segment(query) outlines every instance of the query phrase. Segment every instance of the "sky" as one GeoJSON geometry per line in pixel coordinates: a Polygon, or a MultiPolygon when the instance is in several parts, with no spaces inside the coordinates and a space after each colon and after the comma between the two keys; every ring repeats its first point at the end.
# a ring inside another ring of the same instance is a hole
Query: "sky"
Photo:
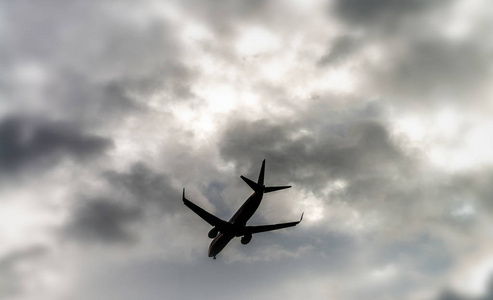
{"type": "Polygon", "coordinates": [[[158,299],[265,299],[404,300],[484,300],[493,298],[493,153],[493,39],[493,7],[488,0],[315,0],[311,1],[169,0],[118,1],[4,0],[0,2],[0,245],[0,298],[17,300],[158,299]],[[263,159],[266,163],[266,185],[293,185],[291,189],[267,195],[249,224],[256,225],[295,221],[304,212],[303,222],[294,228],[255,235],[247,246],[234,239],[215,260],[207,257],[209,225],[182,204],[181,193],[184,186],[190,200],[227,221],[252,192],[239,176],[256,179],[263,159]]]}

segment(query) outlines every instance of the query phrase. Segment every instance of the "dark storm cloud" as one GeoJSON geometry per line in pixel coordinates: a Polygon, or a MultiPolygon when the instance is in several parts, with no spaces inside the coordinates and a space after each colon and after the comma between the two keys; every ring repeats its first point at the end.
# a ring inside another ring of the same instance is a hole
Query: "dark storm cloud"
{"type": "Polygon", "coordinates": [[[102,174],[101,180],[108,184],[108,197],[87,198],[96,191],[84,191],[84,195],[79,198],[71,216],[71,220],[63,230],[63,235],[77,241],[101,242],[106,243],[135,241],[138,237],[138,232],[132,232],[131,227],[148,218],[155,217],[159,218],[176,213],[183,207],[180,192],[172,186],[170,178],[165,174],[156,172],[143,163],[136,163],[126,172],[107,171],[102,174]]]}
{"type": "Polygon", "coordinates": [[[225,36],[233,36],[238,26],[249,22],[254,23],[260,19],[267,19],[269,16],[274,17],[276,16],[268,13],[271,12],[268,2],[256,0],[252,1],[244,1],[236,0],[232,1],[216,0],[206,1],[188,0],[184,2],[187,9],[196,19],[204,21],[215,29],[215,32],[225,36]]]}
{"type": "Polygon", "coordinates": [[[341,63],[347,61],[354,53],[359,47],[360,42],[358,38],[346,35],[337,38],[333,41],[331,43],[329,52],[320,59],[319,64],[320,66],[324,66],[336,63],[341,63]]]}
{"type": "Polygon", "coordinates": [[[379,66],[374,70],[372,84],[381,88],[392,96],[401,99],[409,98],[414,101],[422,101],[428,103],[436,97],[440,100],[446,99],[447,101],[456,100],[463,102],[465,97],[468,97],[467,102],[478,100],[479,94],[487,81],[491,78],[491,64],[487,63],[489,54],[478,47],[468,43],[449,41],[442,38],[413,40],[408,43],[402,54],[395,56],[383,68],[391,67],[387,70],[378,70],[379,66]],[[473,99],[468,98],[474,95],[473,99]]]}
{"type": "MultiPolygon", "coordinates": [[[[238,172],[246,175],[259,173],[257,162],[266,158],[270,177],[281,183],[291,182],[296,188],[308,191],[323,198],[327,211],[334,211],[338,203],[344,203],[367,218],[374,218],[383,225],[375,235],[380,236],[398,234],[403,240],[388,238],[389,242],[386,246],[372,248],[382,250],[390,262],[395,261],[406,251],[414,251],[403,264],[424,274],[435,276],[446,273],[454,263],[455,255],[463,250],[451,240],[441,238],[439,234],[426,237],[423,224],[440,232],[449,232],[458,238],[465,239],[474,236],[477,223],[475,213],[461,215],[456,212],[466,205],[488,208],[489,199],[487,195],[491,195],[491,174],[483,172],[453,176],[430,170],[421,153],[412,151],[398,136],[393,136],[385,124],[385,115],[376,104],[361,107],[357,105],[336,111],[314,102],[290,120],[276,122],[264,120],[254,122],[242,121],[232,121],[219,143],[221,154],[225,160],[235,162],[238,172]],[[331,190],[330,185],[340,179],[345,183],[342,189],[331,190]]],[[[329,217],[328,222],[334,225],[337,220],[329,217]]]]}
{"type": "Polygon", "coordinates": [[[289,174],[289,178],[283,179],[300,183],[306,186],[324,188],[330,181],[340,179],[354,180],[360,177],[386,176],[396,172],[407,165],[407,158],[390,137],[386,128],[381,124],[375,121],[350,121],[346,123],[323,125],[319,127],[308,129],[313,131],[306,134],[296,135],[299,130],[305,128],[296,123],[276,124],[264,120],[252,123],[240,121],[234,124],[225,134],[220,145],[222,155],[225,159],[235,161],[241,165],[251,161],[251,157],[266,158],[269,162],[269,170],[280,175],[282,180],[283,174],[289,174]]]}
{"type": "Polygon", "coordinates": [[[82,1],[47,1],[40,10],[35,1],[22,1],[3,5],[6,11],[4,23],[8,33],[2,36],[4,46],[0,58],[4,63],[0,75],[0,95],[9,100],[6,107],[12,110],[54,116],[70,120],[76,120],[87,125],[105,129],[112,128],[130,114],[145,111],[150,97],[159,92],[164,101],[183,101],[193,96],[190,89],[190,81],[194,74],[182,60],[182,51],[176,37],[177,31],[173,24],[158,14],[139,13],[145,6],[136,5],[129,1],[116,6],[103,3],[88,5],[82,1]]]}
{"type": "Polygon", "coordinates": [[[4,119],[0,123],[0,166],[3,171],[14,171],[22,167],[28,166],[32,164],[48,162],[50,165],[57,162],[64,157],[70,157],[77,160],[83,160],[103,153],[112,144],[109,139],[85,133],[74,124],[65,122],[60,122],[26,118],[17,116],[4,119]]]}
{"type": "Polygon", "coordinates": [[[182,206],[180,191],[172,186],[171,179],[167,174],[156,172],[142,162],[133,165],[128,172],[121,172],[109,171],[104,174],[106,178],[114,189],[122,190],[131,195],[132,202],[141,206],[148,205],[155,205],[165,213],[174,213],[177,209],[182,206]]]}
{"type": "Polygon", "coordinates": [[[131,113],[138,113],[144,111],[144,106],[129,97],[128,92],[128,86],[120,80],[114,80],[97,82],[89,78],[89,76],[79,73],[66,71],[58,73],[56,79],[47,87],[45,96],[51,104],[50,110],[55,111],[59,110],[63,112],[63,117],[71,120],[75,120],[92,127],[97,127],[113,125],[113,121],[117,122],[121,122],[123,117],[131,113]]]}
{"type": "Polygon", "coordinates": [[[99,199],[81,200],[77,207],[73,213],[72,219],[64,229],[64,233],[67,237],[84,242],[89,241],[94,241],[108,243],[133,241],[134,237],[129,230],[129,226],[133,224],[140,219],[143,210],[137,206],[130,206],[115,200],[100,198],[99,199]]]}
{"type": "Polygon", "coordinates": [[[335,11],[336,15],[340,17],[351,24],[361,26],[375,26],[381,24],[390,25],[400,20],[407,15],[419,12],[441,1],[412,0],[408,1],[398,0],[369,0],[365,1],[353,0],[339,0],[335,2],[331,8],[335,11]]]}
{"type": "MultiPolygon", "coordinates": [[[[404,104],[402,100],[423,105],[438,104],[469,104],[471,100],[478,103],[487,101],[484,96],[492,77],[491,52],[488,40],[475,34],[457,38],[448,34],[462,16],[450,13],[456,1],[429,1],[415,0],[409,1],[391,0],[349,1],[341,0],[332,4],[330,12],[345,22],[348,33],[344,36],[331,41],[330,51],[318,61],[321,65],[339,61],[357,61],[364,56],[360,50],[372,45],[379,45],[384,59],[365,66],[358,76],[368,82],[364,90],[388,100],[390,105],[404,104]],[[443,18],[440,27],[434,23],[437,18],[443,18]],[[347,37],[353,35],[359,35],[357,39],[347,37]]],[[[473,26],[480,27],[481,20],[471,22],[473,26]]]]}

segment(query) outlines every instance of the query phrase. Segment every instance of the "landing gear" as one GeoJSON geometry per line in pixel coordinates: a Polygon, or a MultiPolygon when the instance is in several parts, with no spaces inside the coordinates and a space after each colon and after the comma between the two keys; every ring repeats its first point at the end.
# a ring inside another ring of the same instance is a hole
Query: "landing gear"
{"type": "Polygon", "coordinates": [[[216,260],[216,256],[213,256],[213,259],[216,260]]]}

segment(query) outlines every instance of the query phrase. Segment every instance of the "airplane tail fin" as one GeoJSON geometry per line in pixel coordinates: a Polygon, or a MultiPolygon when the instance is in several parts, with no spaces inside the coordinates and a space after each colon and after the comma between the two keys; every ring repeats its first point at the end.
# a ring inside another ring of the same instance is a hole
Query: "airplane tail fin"
{"type": "Polygon", "coordinates": [[[265,158],[262,163],[262,165],[257,183],[254,182],[254,181],[243,176],[239,176],[256,192],[262,192],[266,193],[273,192],[279,190],[290,188],[292,186],[279,186],[265,187],[264,184],[265,164],[265,158]]]}
{"type": "Polygon", "coordinates": [[[262,163],[261,171],[260,171],[257,183],[258,185],[262,186],[264,185],[264,181],[265,165],[265,158],[262,163]]]}

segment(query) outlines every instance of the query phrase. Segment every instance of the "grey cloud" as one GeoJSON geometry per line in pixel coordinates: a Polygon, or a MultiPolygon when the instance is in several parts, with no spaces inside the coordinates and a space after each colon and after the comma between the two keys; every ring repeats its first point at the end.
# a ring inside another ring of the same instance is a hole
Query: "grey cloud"
{"type": "Polygon", "coordinates": [[[390,67],[388,71],[380,71],[377,66],[373,75],[372,83],[386,91],[392,96],[401,99],[408,97],[414,101],[422,101],[427,103],[431,100],[436,99],[441,100],[445,97],[447,101],[456,100],[463,102],[467,96],[467,102],[481,100],[479,93],[491,76],[491,66],[487,62],[488,54],[483,52],[477,47],[462,43],[452,42],[437,38],[432,40],[418,40],[410,42],[403,55],[399,55],[389,62],[390,67]],[[470,99],[471,95],[478,99],[470,99]]]}
{"type": "Polygon", "coordinates": [[[95,191],[83,191],[72,212],[70,222],[63,227],[62,232],[64,236],[77,241],[101,242],[110,244],[116,242],[132,242],[138,240],[138,231],[132,231],[132,227],[149,218],[156,217],[160,218],[164,215],[171,215],[183,208],[180,192],[172,186],[170,178],[165,174],[155,172],[143,163],[136,163],[126,172],[107,171],[102,174],[100,179],[107,184],[107,192],[99,192],[98,196],[94,196],[95,191]],[[107,194],[112,196],[102,196],[107,194]]]}
{"type": "Polygon", "coordinates": [[[81,160],[103,153],[112,143],[109,139],[85,133],[74,124],[64,122],[60,122],[32,119],[20,117],[11,117],[1,121],[0,126],[0,139],[2,142],[0,145],[0,165],[4,171],[14,171],[20,168],[34,164],[44,162],[55,163],[62,158],[66,156],[81,160]]]}
{"type": "Polygon", "coordinates": [[[301,129],[296,123],[274,124],[264,120],[252,123],[240,122],[233,124],[223,137],[221,145],[221,153],[225,159],[244,164],[257,158],[257,162],[264,157],[268,159],[271,172],[280,174],[283,181],[282,174],[289,174],[290,178],[284,178],[284,180],[290,180],[312,187],[324,187],[330,180],[345,179],[353,180],[359,177],[383,175],[396,169],[400,169],[407,165],[407,158],[389,136],[387,130],[380,123],[373,121],[355,121],[345,124],[334,124],[330,127],[322,126],[305,135],[296,136],[295,133],[301,129]]]}
{"type": "Polygon", "coordinates": [[[478,103],[487,101],[487,90],[492,75],[491,50],[486,37],[476,34],[488,26],[479,20],[474,24],[479,30],[464,37],[456,38],[449,36],[447,26],[457,23],[460,17],[450,12],[456,1],[425,1],[375,0],[365,1],[352,0],[348,1],[337,1],[330,7],[331,13],[345,21],[347,28],[347,36],[358,35],[357,43],[346,37],[336,39],[332,42],[331,51],[320,60],[319,64],[343,60],[350,61],[358,61],[366,55],[357,50],[378,45],[383,59],[365,64],[358,77],[367,82],[363,90],[387,99],[390,105],[405,109],[409,103],[425,105],[442,104],[467,105],[472,101],[478,103]],[[442,25],[437,26],[434,22],[439,18],[443,18],[442,25]]]}
{"type": "Polygon", "coordinates": [[[12,63],[16,63],[28,59],[41,60],[59,67],[60,62],[64,67],[70,67],[80,70],[100,71],[93,75],[99,78],[103,75],[114,75],[132,70],[138,73],[145,72],[157,62],[167,58],[176,53],[173,41],[173,32],[164,19],[155,17],[144,20],[139,20],[139,16],[134,13],[141,7],[129,1],[121,2],[119,7],[115,7],[102,3],[88,5],[82,1],[73,1],[69,3],[62,1],[49,1],[44,4],[41,11],[35,1],[21,1],[5,5],[7,19],[5,23],[9,26],[9,32],[14,33],[5,37],[9,43],[6,52],[12,63]]]}
{"type": "Polygon", "coordinates": [[[472,298],[458,294],[454,293],[456,292],[448,291],[444,291],[438,298],[438,300],[472,300],[472,298]]]}
{"type": "MultiPolygon", "coordinates": [[[[397,172],[357,178],[349,181],[347,186],[342,193],[331,193],[331,198],[349,203],[359,210],[369,214],[375,213],[381,221],[385,222],[389,227],[384,232],[397,232],[401,235],[411,238],[416,234],[420,235],[424,233],[422,225],[426,224],[430,228],[442,233],[447,232],[465,243],[471,243],[478,238],[478,227],[481,223],[481,218],[491,215],[490,192],[491,175],[489,171],[485,171],[471,174],[467,172],[453,175],[446,173],[430,173],[430,169],[424,169],[422,161],[418,160],[397,172]]],[[[452,240],[445,239],[439,242],[448,245],[449,254],[450,258],[464,250],[463,246],[452,240]]],[[[439,238],[438,235],[429,237],[432,240],[439,238]]]]}
{"type": "Polygon", "coordinates": [[[493,195],[493,170],[490,168],[483,168],[482,170],[478,170],[455,175],[452,179],[450,185],[450,189],[453,190],[457,200],[461,199],[480,206],[480,209],[485,212],[493,212],[493,205],[491,202],[491,195],[493,195]]]}
{"type": "MultiPolygon", "coordinates": [[[[220,142],[221,155],[225,160],[235,162],[238,170],[248,170],[246,174],[256,174],[258,167],[256,163],[266,157],[270,176],[281,183],[290,182],[295,186],[323,197],[327,211],[335,211],[337,203],[344,203],[364,216],[381,224],[376,230],[360,236],[373,246],[364,254],[370,256],[368,263],[382,265],[394,264],[406,271],[402,278],[396,280],[393,293],[403,295],[411,293],[413,287],[421,286],[423,278],[433,280],[448,272],[463,249],[457,240],[467,242],[474,240],[476,223],[472,222],[466,224],[453,218],[450,212],[468,198],[481,197],[488,194],[490,178],[485,174],[471,174],[455,178],[449,174],[431,173],[418,153],[411,152],[390,134],[383,122],[386,118],[378,108],[366,106],[356,112],[356,106],[335,114],[321,105],[312,103],[313,106],[290,120],[274,122],[265,120],[255,122],[233,121],[220,142]],[[343,179],[347,185],[341,190],[336,190],[325,196],[321,193],[333,181],[343,179]],[[455,239],[447,238],[436,232],[449,232],[455,239]],[[413,271],[421,276],[410,281],[413,271]],[[374,239],[385,241],[379,246],[374,239]]],[[[329,217],[325,226],[337,228],[336,220],[329,217]]],[[[375,289],[375,293],[381,295],[381,290],[375,289]]],[[[325,250],[331,247],[319,246],[325,250]]],[[[337,254],[327,253],[331,257],[337,254]]]]}
{"type": "MultiPolygon", "coordinates": [[[[445,215],[437,216],[434,210],[430,215],[422,215],[422,205],[432,198],[424,189],[443,191],[430,183],[426,184],[420,169],[421,164],[420,157],[404,150],[397,140],[393,139],[384,125],[373,118],[380,115],[367,107],[355,114],[346,112],[333,119],[329,111],[319,124],[300,128],[298,124],[308,125],[311,118],[322,120],[312,116],[317,113],[324,114],[319,107],[303,116],[307,121],[290,120],[285,123],[275,124],[265,120],[251,123],[240,121],[232,124],[220,143],[221,154],[225,160],[235,162],[238,171],[251,169],[244,174],[256,174],[258,167],[254,162],[266,158],[270,177],[281,183],[291,183],[297,188],[314,194],[321,198],[327,211],[333,211],[335,203],[344,203],[370,220],[374,219],[391,228],[391,232],[400,230],[404,234],[420,232],[419,226],[414,225],[413,219],[441,218],[445,215]],[[332,189],[331,185],[341,179],[344,183],[343,189],[332,189]]],[[[339,220],[335,219],[325,226],[339,226],[339,220]]],[[[436,206],[448,206],[448,201],[440,201],[436,206]]],[[[385,235],[385,230],[375,233],[385,235]]]]}
{"type": "MultiPolygon", "coordinates": [[[[335,272],[345,270],[340,261],[325,259],[318,254],[311,253],[303,257],[285,260],[261,261],[254,261],[249,263],[239,262],[225,263],[219,259],[212,264],[206,260],[198,260],[191,264],[185,264],[178,261],[172,262],[135,260],[117,268],[103,270],[96,275],[86,279],[91,284],[89,288],[100,291],[105,298],[114,299],[132,299],[136,298],[152,299],[162,297],[173,299],[188,299],[196,297],[199,292],[200,297],[222,299],[251,299],[252,295],[262,295],[266,291],[275,292],[279,294],[288,294],[284,289],[286,281],[295,280],[296,288],[303,289],[304,278],[316,275],[324,276],[326,272],[335,272]],[[222,282],[224,287],[222,293],[217,293],[217,282],[222,282]],[[193,284],[193,287],[186,288],[183,284],[184,280],[193,284]],[[134,285],[146,287],[141,290],[135,290],[134,285]],[[314,266],[318,270],[313,270],[308,266],[314,266]]],[[[271,298],[271,294],[260,298],[271,298]]],[[[80,292],[86,294],[87,289],[80,292]]],[[[90,290],[89,295],[95,292],[90,290]]]]}
{"type": "Polygon", "coordinates": [[[187,0],[185,3],[187,10],[193,14],[197,19],[202,20],[213,27],[215,31],[223,36],[232,36],[235,32],[238,25],[250,22],[254,23],[260,19],[268,20],[269,16],[273,17],[275,15],[269,14],[270,10],[269,2],[255,0],[253,1],[240,1],[236,0],[232,1],[216,0],[205,1],[187,0]]]}
{"type": "Polygon", "coordinates": [[[331,43],[329,52],[320,59],[319,64],[321,66],[325,66],[327,65],[341,63],[346,61],[353,56],[355,51],[359,48],[361,42],[360,42],[358,38],[345,35],[337,38],[333,41],[331,43]]]}
{"type": "MultiPolygon", "coordinates": [[[[162,296],[179,299],[196,298],[200,293],[214,297],[218,281],[226,282],[224,297],[298,298],[282,290],[290,282],[303,293],[305,282],[316,290],[314,298],[355,299],[382,298],[405,299],[411,290],[433,285],[460,257],[460,248],[479,239],[474,230],[491,211],[491,174],[483,170],[457,177],[434,170],[390,133],[391,128],[383,105],[401,112],[409,107],[400,99],[411,99],[429,105],[442,95],[453,94],[453,99],[473,99],[490,76],[489,57],[479,40],[471,38],[454,42],[438,36],[442,29],[423,21],[425,15],[447,1],[335,0],[328,16],[336,27],[328,29],[309,27],[320,24],[317,13],[306,11],[306,17],[291,11],[295,5],[261,1],[168,1],[176,10],[148,12],[147,2],[91,3],[84,1],[21,1],[1,3],[0,36],[3,46],[0,50],[0,97],[10,100],[0,104],[0,111],[9,113],[11,107],[44,117],[41,122],[14,117],[0,123],[0,150],[0,167],[19,170],[37,163],[55,164],[63,157],[85,162],[105,152],[111,144],[111,139],[90,134],[103,131],[109,138],[115,131],[125,140],[136,131],[123,132],[129,122],[137,128],[158,128],[153,124],[171,116],[169,104],[193,98],[190,109],[202,108],[193,86],[203,81],[200,66],[193,66],[183,59],[196,51],[234,77],[232,84],[244,84],[262,99],[260,109],[276,109],[275,103],[283,101],[283,108],[301,107],[289,120],[276,110],[268,121],[238,121],[239,110],[221,130],[222,136],[206,136],[205,148],[189,147],[186,127],[169,134],[168,144],[157,140],[148,153],[145,145],[131,145],[146,153],[136,165],[119,155],[108,161],[126,169],[102,171],[80,166],[95,176],[101,191],[74,192],[76,204],[62,234],[79,242],[82,250],[92,243],[125,244],[144,238],[165,235],[163,239],[141,247],[188,249],[192,242],[204,237],[203,253],[191,246],[195,262],[170,262],[168,252],[157,261],[146,249],[138,253],[140,259],[111,262],[96,256],[94,271],[77,270],[76,278],[88,278],[88,284],[77,282],[69,297],[143,298],[152,299],[162,296]],[[281,232],[253,238],[256,245],[235,249],[235,241],[225,250],[224,261],[206,261],[206,224],[181,204],[181,184],[193,186],[215,205],[220,216],[230,213],[224,207],[233,206],[229,187],[241,181],[230,173],[257,176],[260,161],[267,158],[268,183],[291,184],[303,191],[312,192],[327,208],[323,223],[303,223],[286,238],[281,232]],[[271,82],[251,76],[260,60],[254,58],[245,63],[235,51],[234,42],[248,26],[266,28],[290,49],[300,49],[300,53],[280,52],[280,58],[294,54],[296,62],[288,77],[295,78],[295,72],[318,62],[324,69],[355,60],[364,64],[350,69],[355,78],[369,84],[353,91],[357,98],[377,95],[385,100],[372,102],[322,95],[323,99],[293,99],[283,81],[271,82]],[[375,232],[370,227],[346,236],[330,216],[332,205],[341,204],[362,218],[375,215],[375,220],[384,225],[375,232]],[[361,287],[353,279],[386,264],[394,264],[406,271],[384,285],[361,287]],[[178,36],[188,24],[202,26],[213,33],[210,40],[188,43],[178,36]],[[300,244],[311,249],[299,256],[270,261],[262,260],[263,249],[298,249],[300,244]],[[385,59],[375,66],[361,58],[375,45],[385,59]],[[463,204],[472,203],[478,212],[460,218],[450,213],[463,204]],[[314,49],[323,49],[327,37],[336,35],[326,56],[310,57],[314,49]],[[350,287],[333,296],[322,294],[339,284],[342,276],[350,287]],[[340,178],[348,185],[327,195],[327,185],[340,178]],[[246,258],[223,266],[229,254],[246,258]],[[159,112],[146,104],[151,100],[161,106],[159,112]],[[166,160],[166,168],[158,169],[160,159],[166,160]],[[185,290],[182,282],[190,282],[194,288],[185,290]],[[147,226],[155,221],[163,227],[147,226]],[[178,221],[169,228],[168,220],[178,221]],[[176,233],[184,228],[186,235],[176,233]]],[[[18,259],[8,259],[0,263],[10,278],[18,259]]],[[[450,293],[441,300],[467,298],[450,293]]],[[[179,126],[168,119],[162,130],[179,126]]],[[[67,260],[78,259],[60,247],[67,260]]],[[[118,254],[129,254],[120,248],[118,254]]]]}
{"type": "Polygon", "coordinates": [[[378,255],[377,262],[384,265],[391,263],[403,264],[403,268],[410,269],[415,268],[419,269],[420,274],[424,276],[444,274],[452,265],[453,261],[453,250],[449,249],[448,245],[438,236],[428,233],[424,233],[418,236],[414,236],[400,241],[393,241],[391,244],[383,246],[378,255]]]}
{"type": "Polygon", "coordinates": [[[104,176],[115,189],[123,190],[131,194],[132,202],[140,206],[149,205],[155,205],[166,213],[171,213],[176,212],[177,208],[182,207],[180,192],[172,186],[171,179],[167,174],[155,172],[144,163],[136,163],[130,168],[129,172],[124,172],[120,173],[113,171],[106,172],[104,176]]]}
{"type": "Polygon", "coordinates": [[[184,64],[177,61],[170,61],[157,66],[149,72],[135,78],[131,77],[125,78],[122,79],[122,85],[128,90],[139,95],[143,99],[158,92],[166,91],[169,95],[166,100],[170,102],[177,102],[189,100],[195,96],[190,86],[196,77],[197,76],[197,72],[189,68],[184,64]]]}
{"type": "Polygon", "coordinates": [[[3,5],[6,11],[4,23],[10,34],[2,36],[4,46],[1,58],[5,64],[0,73],[0,94],[9,100],[7,108],[14,111],[38,113],[79,121],[92,126],[109,127],[122,120],[128,113],[145,110],[149,97],[158,92],[167,97],[166,101],[179,101],[192,97],[189,82],[193,73],[181,59],[180,42],[176,40],[176,30],[165,18],[152,14],[145,19],[137,12],[145,7],[128,2],[122,2],[117,7],[101,3],[89,5],[81,1],[66,2],[60,1],[49,1],[43,4],[41,11],[35,1],[21,1],[3,5]]]}
{"type": "Polygon", "coordinates": [[[393,0],[371,0],[367,1],[351,0],[337,0],[332,8],[335,11],[337,16],[341,17],[343,20],[355,25],[362,26],[391,25],[396,22],[401,20],[404,16],[419,12],[440,1],[435,1],[413,0],[409,1],[393,0]]]}
{"type": "Polygon", "coordinates": [[[493,214],[493,206],[491,202],[491,196],[493,193],[493,174],[491,168],[482,168],[484,169],[466,172],[462,172],[446,178],[448,182],[436,186],[435,191],[428,192],[432,195],[427,199],[440,199],[440,202],[447,204],[444,212],[445,218],[443,225],[454,231],[455,235],[460,235],[464,237],[476,237],[478,233],[476,231],[483,221],[483,218],[490,218],[493,214]]]}
{"type": "Polygon", "coordinates": [[[103,81],[99,82],[89,79],[87,75],[68,71],[58,73],[56,79],[46,87],[46,92],[45,97],[53,107],[49,107],[51,111],[63,111],[63,116],[71,120],[75,120],[88,126],[95,127],[99,127],[113,125],[113,119],[116,122],[122,122],[122,117],[132,113],[136,113],[143,112],[145,107],[128,96],[129,89],[121,80],[103,81]]]}
{"type": "Polygon", "coordinates": [[[135,237],[128,227],[139,220],[142,214],[142,209],[137,206],[130,206],[116,200],[101,198],[96,199],[81,200],[73,213],[71,221],[64,227],[63,234],[68,238],[84,242],[88,241],[109,243],[133,241],[135,237]]]}
{"type": "Polygon", "coordinates": [[[458,292],[451,290],[446,290],[441,293],[437,298],[437,300],[489,300],[493,299],[493,281],[491,278],[490,280],[486,292],[484,295],[473,297],[475,296],[468,296],[458,292]]]}
{"type": "Polygon", "coordinates": [[[264,235],[257,235],[253,237],[253,242],[256,247],[242,247],[238,250],[255,257],[255,252],[260,249],[272,247],[272,245],[279,245],[285,249],[295,249],[299,247],[308,247],[307,252],[300,254],[302,262],[294,262],[300,264],[300,267],[307,263],[312,266],[310,271],[331,274],[347,274],[360,267],[360,261],[353,261],[354,256],[352,254],[359,253],[362,247],[361,241],[357,236],[340,232],[336,230],[323,230],[319,227],[306,227],[303,225],[289,231],[273,233],[267,233],[264,235]]]}
{"type": "Polygon", "coordinates": [[[47,251],[47,249],[41,246],[33,246],[13,252],[12,252],[0,258],[0,297],[11,297],[22,293],[23,288],[23,277],[30,274],[25,274],[16,267],[22,263],[30,262],[44,255],[47,251]]]}

